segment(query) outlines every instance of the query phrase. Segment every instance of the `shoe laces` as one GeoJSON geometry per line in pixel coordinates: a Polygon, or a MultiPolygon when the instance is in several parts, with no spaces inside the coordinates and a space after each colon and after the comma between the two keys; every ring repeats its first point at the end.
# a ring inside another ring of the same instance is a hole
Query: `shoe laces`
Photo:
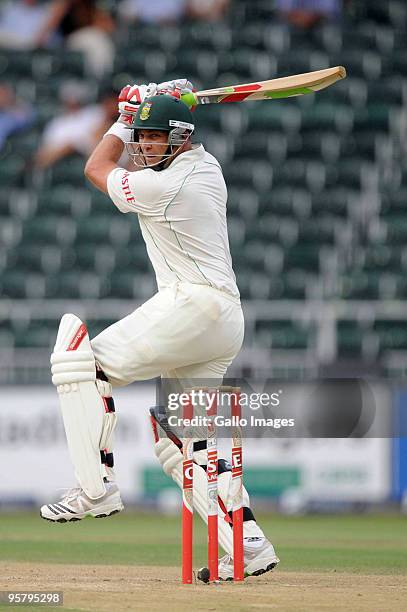
{"type": "Polygon", "coordinates": [[[226,554],[221,558],[219,560],[219,564],[222,564],[226,566],[231,564],[232,562],[232,557],[230,554],[226,554]]]}
{"type": "Polygon", "coordinates": [[[68,501],[76,498],[80,494],[82,493],[82,488],[80,487],[73,487],[69,488],[61,488],[57,490],[64,491],[61,495],[60,501],[68,501]]]}

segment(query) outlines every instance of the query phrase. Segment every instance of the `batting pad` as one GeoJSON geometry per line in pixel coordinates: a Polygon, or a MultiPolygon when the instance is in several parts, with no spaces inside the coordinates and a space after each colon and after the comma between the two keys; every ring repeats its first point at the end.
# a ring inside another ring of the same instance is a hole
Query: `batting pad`
{"type": "Polygon", "coordinates": [[[88,496],[93,499],[103,496],[106,492],[103,480],[103,469],[100,459],[100,443],[104,426],[105,404],[95,384],[96,376],[95,360],[86,327],[80,319],[72,314],[65,314],[61,320],[55,345],[51,360],[52,382],[57,388],[70,455],[78,482],[88,496]]]}

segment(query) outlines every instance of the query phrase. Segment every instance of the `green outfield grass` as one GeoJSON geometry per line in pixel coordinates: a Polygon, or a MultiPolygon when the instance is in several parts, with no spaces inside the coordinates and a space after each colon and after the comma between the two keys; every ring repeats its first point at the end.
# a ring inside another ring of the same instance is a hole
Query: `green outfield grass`
{"type": "MultiPolygon", "coordinates": [[[[70,563],[156,565],[180,565],[181,546],[180,535],[181,517],[166,517],[158,515],[127,512],[105,520],[87,519],[79,523],[65,524],[51,524],[40,519],[38,515],[30,513],[0,514],[0,559],[13,561],[70,563]]],[[[257,518],[266,533],[273,542],[281,559],[281,569],[288,571],[349,571],[359,573],[407,573],[407,517],[394,515],[322,516],[286,517],[275,515],[262,515],[257,518]]],[[[195,566],[205,565],[206,549],[206,532],[201,520],[195,522],[195,566]]]]}

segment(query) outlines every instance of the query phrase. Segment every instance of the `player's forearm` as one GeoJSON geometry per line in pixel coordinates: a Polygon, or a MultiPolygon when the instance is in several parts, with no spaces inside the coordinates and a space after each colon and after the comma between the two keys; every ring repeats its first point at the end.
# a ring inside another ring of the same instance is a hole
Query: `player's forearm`
{"type": "Polygon", "coordinates": [[[90,156],[85,166],[84,172],[89,181],[93,183],[100,190],[107,193],[107,178],[110,172],[117,167],[117,163],[122,154],[124,146],[122,140],[115,135],[107,134],[96,147],[90,156]]]}

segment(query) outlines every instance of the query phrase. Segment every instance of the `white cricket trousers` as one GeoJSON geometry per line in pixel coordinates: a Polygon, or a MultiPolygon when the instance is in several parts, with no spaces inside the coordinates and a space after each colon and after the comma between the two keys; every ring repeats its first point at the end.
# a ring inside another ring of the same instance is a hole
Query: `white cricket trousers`
{"type": "Polygon", "coordinates": [[[145,380],[158,377],[185,379],[223,378],[227,369],[241,348],[244,334],[244,322],[240,301],[226,293],[208,286],[181,282],[160,291],[135,311],[103,331],[91,341],[95,357],[114,387],[123,386],[137,380],[145,380]]]}

